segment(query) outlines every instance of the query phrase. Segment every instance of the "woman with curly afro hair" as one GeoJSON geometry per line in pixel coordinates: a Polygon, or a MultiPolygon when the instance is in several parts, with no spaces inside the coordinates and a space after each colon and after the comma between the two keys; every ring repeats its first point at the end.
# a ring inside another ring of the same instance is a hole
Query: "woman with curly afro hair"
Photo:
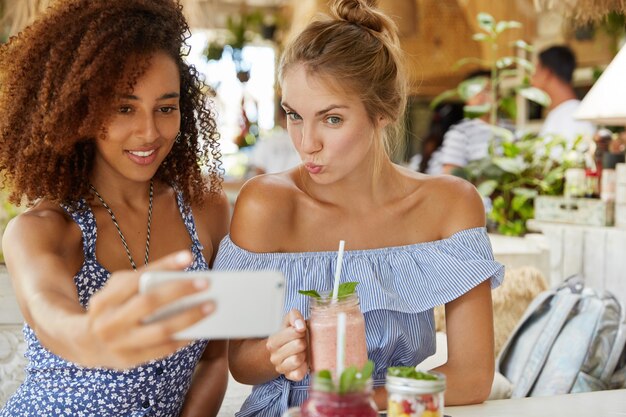
{"type": "Polygon", "coordinates": [[[13,202],[29,205],[29,209],[9,223],[3,239],[5,259],[25,322],[28,362],[26,380],[0,412],[0,416],[216,416],[227,383],[226,341],[175,341],[171,336],[211,313],[215,306],[209,303],[148,325],[142,320],[167,303],[203,289],[207,284],[187,282],[163,285],[149,295],[137,293],[139,276],[144,270],[202,270],[211,267],[220,241],[228,231],[229,207],[221,186],[220,156],[214,114],[196,70],[183,61],[189,30],[177,0],[58,0],[40,18],[0,48],[0,167],[3,183],[13,202]]]}

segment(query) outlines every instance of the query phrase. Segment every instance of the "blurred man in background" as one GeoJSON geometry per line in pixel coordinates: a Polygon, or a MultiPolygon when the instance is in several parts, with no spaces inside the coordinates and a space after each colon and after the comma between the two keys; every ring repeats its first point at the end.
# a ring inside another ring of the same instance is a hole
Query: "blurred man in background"
{"type": "Polygon", "coordinates": [[[548,115],[538,136],[555,135],[561,135],[569,141],[573,141],[580,135],[591,137],[595,131],[595,127],[591,123],[574,119],[574,115],[580,103],[577,97],[572,84],[573,74],[576,67],[576,59],[572,50],[566,46],[552,46],[539,53],[535,71],[531,81],[532,85],[545,91],[551,97],[551,103],[548,115]]]}

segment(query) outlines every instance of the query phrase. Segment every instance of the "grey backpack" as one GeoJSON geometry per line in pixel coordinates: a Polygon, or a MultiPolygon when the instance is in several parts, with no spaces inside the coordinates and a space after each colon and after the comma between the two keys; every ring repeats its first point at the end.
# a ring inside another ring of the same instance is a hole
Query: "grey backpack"
{"type": "Polygon", "coordinates": [[[582,278],[575,276],[567,280],[558,288],[542,292],[531,303],[499,354],[496,363],[498,371],[513,383],[512,397],[543,396],[626,387],[624,379],[626,375],[626,323],[623,309],[618,300],[609,292],[598,292],[584,286],[582,278]]]}

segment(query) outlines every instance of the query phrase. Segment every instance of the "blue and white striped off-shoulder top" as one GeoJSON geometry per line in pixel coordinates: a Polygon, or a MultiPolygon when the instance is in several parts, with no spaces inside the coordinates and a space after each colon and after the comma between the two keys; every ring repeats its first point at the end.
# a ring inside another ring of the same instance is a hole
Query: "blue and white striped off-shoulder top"
{"type": "MultiPolygon", "coordinates": [[[[497,287],[503,279],[505,268],[494,260],[490,243],[485,227],[462,230],[446,239],[403,246],[374,249],[346,251],[343,256],[342,281],[358,281],[357,291],[365,318],[368,357],[375,362],[374,386],[383,386],[385,370],[390,366],[414,366],[435,352],[435,330],[433,308],[453,300],[487,279],[491,279],[491,288],[497,287]]],[[[220,244],[214,268],[224,270],[241,269],[264,270],[280,270],[286,276],[285,314],[294,307],[308,317],[309,299],[297,293],[301,289],[331,290],[337,258],[337,252],[253,253],[236,246],[228,235],[220,244]]],[[[297,383],[282,377],[254,387],[237,416],[278,417],[288,408],[302,403],[307,395],[308,377],[297,383]]]]}

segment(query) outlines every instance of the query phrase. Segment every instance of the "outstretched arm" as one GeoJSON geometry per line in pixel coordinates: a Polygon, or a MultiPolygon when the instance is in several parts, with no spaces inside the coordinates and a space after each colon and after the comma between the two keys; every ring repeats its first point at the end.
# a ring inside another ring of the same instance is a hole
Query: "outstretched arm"
{"type": "Polygon", "coordinates": [[[67,253],[81,244],[80,232],[71,229],[63,215],[53,210],[24,213],[10,223],[3,238],[3,247],[7,266],[23,316],[36,334],[43,346],[60,357],[85,367],[100,367],[122,369],[129,368],[151,360],[169,355],[187,343],[172,340],[171,335],[191,325],[211,312],[213,305],[204,305],[183,312],[165,320],[145,325],[142,320],[161,307],[180,297],[205,289],[206,284],[190,282],[173,283],[161,286],[149,294],[138,294],[139,275],[146,269],[181,270],[191,262],[191,254],[186,251],[164,258],[136,271],[120,271],[112,274],[105,286],[91,297],[87,310],[80,304],[73,277],[80,266],[67,253]]]}

